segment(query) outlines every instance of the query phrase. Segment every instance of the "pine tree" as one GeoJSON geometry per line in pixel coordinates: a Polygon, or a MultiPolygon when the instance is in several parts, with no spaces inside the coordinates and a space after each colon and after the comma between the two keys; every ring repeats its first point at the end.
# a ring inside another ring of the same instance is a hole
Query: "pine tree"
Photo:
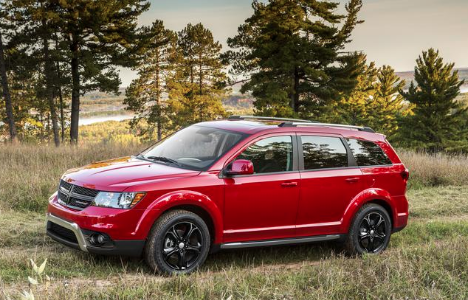
{"type": "MultiPolygon", "coordinates": [[[[2,92],[5,104],[5,109],[7,117],[7,121],[9,128],[10,139],[12,143],[16,142],[17,136],[17,131],[15,121],[15,117],[13,113],[13,105],[10,92],[5,55],[5,49],[3,33],[5,29],[11,29],[11,26],[7,26],[10,24],[4,24],[3,21],[0,25],[0,72],[2,92]]],[[[5,3],[0,3],[0,18],[4,18],[6,14],[5,7],[5,3]]]]}
{"type": "Polygon", "coordinates": [[[362,5],[362,0],[351,0],[346,6],[347,15],[341,15],[334,13],[339,3],[327,1],[295,0],[271,0],[266,3],[258,1],[253,2],[254,14],[239,27],[237,36],[228,40],[228,45],[235,50],[227,52],[225,56],[233,66],[233,74],[249,75],[242,87],[242,92],[251,91],[256,100],[255,105],[257,113],[278,116],[299,116],[303,118],[321,118],[329,112],[331,102],[338,100],[343,93],[350,92],[356,84],[356,78],[360,71],[357,54],[340,52],[350,40],[351,32],[359,22],[357,15],[362,5]]]}
{"type": "Polygon", "coordinates": [[[135,69],[138,71],[138,78],[133,80],[126,92],[126,96],[124,103],[128,105],[128,109],[138,113],[132,123],[132,127],[137,127],[141,122],[144,118],[148,128],[142,134],[152,133],[156,124],[157,139],[161,140],[165,124],[168,123],[167,110],[165,103],[164,95],[168,94],[166,81],[173,69],[172,60],[176,45],[177,38],[175,33],[165,28],[162,21],[157,20],[153,23],[151,27],[146,27],[142,29],[142,39],[140,49],[141,54],[139,58],[139,63],[135,69]]]}
{"type": "Polygon", "coordinates": [[[342,97],[339,101],[332,103],[333,108],[325,120],[332,123],[338,123],[354,125],[363,125],[368,126],[369,116],[372,112],[369,105],[375,95],[375,91],[377,80],[378,70],[373,62],[366,64],[366,56],[362,54],[359,58],[360,64],[362,64],[362,72],[357,78],[357,84],[351,93],[342,97]]]}
{"type": "Polygon", "coordinates": [[[374,62],[366,64],[366,58],[363,54],[360,59],[364,67],[362,73],[357,77],[358,83],[355,88],[350,94],[343,97],[334,106],[333,112],[327,120],[331,122],[344,123],[352,125],[368,126],[381,133],[385,134],[389,137],[393,136],[398,129],[398,120],[410,112],[410,107],[404,103],[404,98],[398,93],[404,87],[405,82],[399,78],[391,67],[386,66],[376,69],[374,62]]]}
{"type": "Polygon", "coordinates": [[[168,79],[169,93],[168,107],[170,111],[174,129],[194,123],[218,118],[226,115],[221,100],[227,94],[225,89],[227,77],[224,71],[225,66],[220,59],[221,46],[219,42],[215,41],[210,30],[200,23],[195,25],[189,24],[178,34],[178,53],[181,55],[174,56],[174,63],[177,67],[173,75],[168,79]]]}
{"type": "Polygon", "coordinates": [[[368,126],[370,126],[377,131],[385,134],[390,138],[398,131],[398,120],[408,115],[411,111],[411,107],[404,103],[404,97],[399,92],[405,87],[405,81],[400,79],[395,73],[393,68],[385,65],[381,68],[379,68],[377,76],[377,83],[375,86],[375,92],[369,108],[372,112],[368,121],[368,126]]]}
{"type": "Polygon", "coordinates": [[[56,29],[63,38],[63,42],[69,50],[69,60],[72,82],[71,94],[72,100],[70,138],[72,143],[78,143],[78,127],[80,107],[80,94],[90,90],[99,90],[117,93],[120,82],[116,66],[122,66],[129,67],[133,66],[131,51],[135,50],[135,44],[137,40],[137,19],[140,14],[149,8],[149,3],[145,0],[130,0],[122,1],[118,0],[100,1],[74,0],[57,1],[56,16],[58,21],[56,29]]]}
{"type": "Polygon", "coordinates": [[[432,151],[446,150],[451,151],[468,151],[468,145],[466,127],[467,109],[463,108],[462,104],[454,99],[460,94],[460,87],[465,81],[459,80],[458,71],[453,70],[454,63],[444,63],[442,57],[439,56],[439,52],[431,48],[427,51],[423,51],[422,55],[416,60],[415,75],[415,82],[411,82],[408,92],[402,92],[402,96],[416,107],[413,108],[414,115],[405,118],[402,125],[402,129],[399,134],[402,141],[402,145],[432,151]]]}

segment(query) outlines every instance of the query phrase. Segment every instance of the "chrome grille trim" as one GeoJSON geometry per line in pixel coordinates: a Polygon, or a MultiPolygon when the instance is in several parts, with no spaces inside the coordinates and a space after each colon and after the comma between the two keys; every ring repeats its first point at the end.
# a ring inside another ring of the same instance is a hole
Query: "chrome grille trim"
{"type": "Polygon", "coordinates": [[[97,195],[99,191],[75,185],[62,180],[61,179],[58,191],[58,195],[59,203],[64,206],[71,208],[75,210],[82,210],[91,205],[97,195]]]}

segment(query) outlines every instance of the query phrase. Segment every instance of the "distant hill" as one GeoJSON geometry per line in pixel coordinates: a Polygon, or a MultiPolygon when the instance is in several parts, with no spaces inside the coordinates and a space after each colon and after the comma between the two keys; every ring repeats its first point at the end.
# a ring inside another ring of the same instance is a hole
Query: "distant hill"
{"type": "MultiPolygon", "coordinates": [[[[459,74],[459,78],[465,80],[465,84],[462,87],[462,93],[464,93],[468,92],[468,68],[459,68],[455,70],[457,70],[459,74]]],[[[405,88],[409,87],[411,81],[414,80],[414,71],[407,71],[403,72],[396,72],[396,75],[405,80],[406,84],[405,88]]]]}

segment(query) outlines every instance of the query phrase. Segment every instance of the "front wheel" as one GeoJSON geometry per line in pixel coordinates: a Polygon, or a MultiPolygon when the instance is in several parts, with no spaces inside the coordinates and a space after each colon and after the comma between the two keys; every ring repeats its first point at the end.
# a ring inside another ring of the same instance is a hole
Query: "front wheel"
{"type": "Polygon", "coordinates": [[[356,215],[351,225],[346,242],[346,251],[351,254],[375,253],[379,253],[385,250],[389,243],[390,239],[392,224],[388,213],[382,206],[375,204],[367,204],[362,207],[356,215]]]}
{"type": "Polygon", "coordinates": [[[210,234],[207,226],[203,220],[197,215],[191,212],[183,210],[174,210],[165,214],[154,224],[147,241],[145,249],[145,259],[149,266],[155,271],[165,274],[183,274],[192,272],[203,264],[208,254],[210,246],[210,234]]]}

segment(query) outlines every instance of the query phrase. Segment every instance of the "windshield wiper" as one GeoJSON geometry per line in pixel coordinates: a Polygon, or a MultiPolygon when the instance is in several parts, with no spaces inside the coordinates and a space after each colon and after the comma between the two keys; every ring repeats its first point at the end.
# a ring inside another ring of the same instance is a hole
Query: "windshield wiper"
{"type": "Polygon", "coordinates": [[[181,164],[175,160],[170,158],[158,156],[149,156],[144,158],[154,161],[159,161],[168,163],[176,165],[180,167],[181,167],[181,164]]]}

